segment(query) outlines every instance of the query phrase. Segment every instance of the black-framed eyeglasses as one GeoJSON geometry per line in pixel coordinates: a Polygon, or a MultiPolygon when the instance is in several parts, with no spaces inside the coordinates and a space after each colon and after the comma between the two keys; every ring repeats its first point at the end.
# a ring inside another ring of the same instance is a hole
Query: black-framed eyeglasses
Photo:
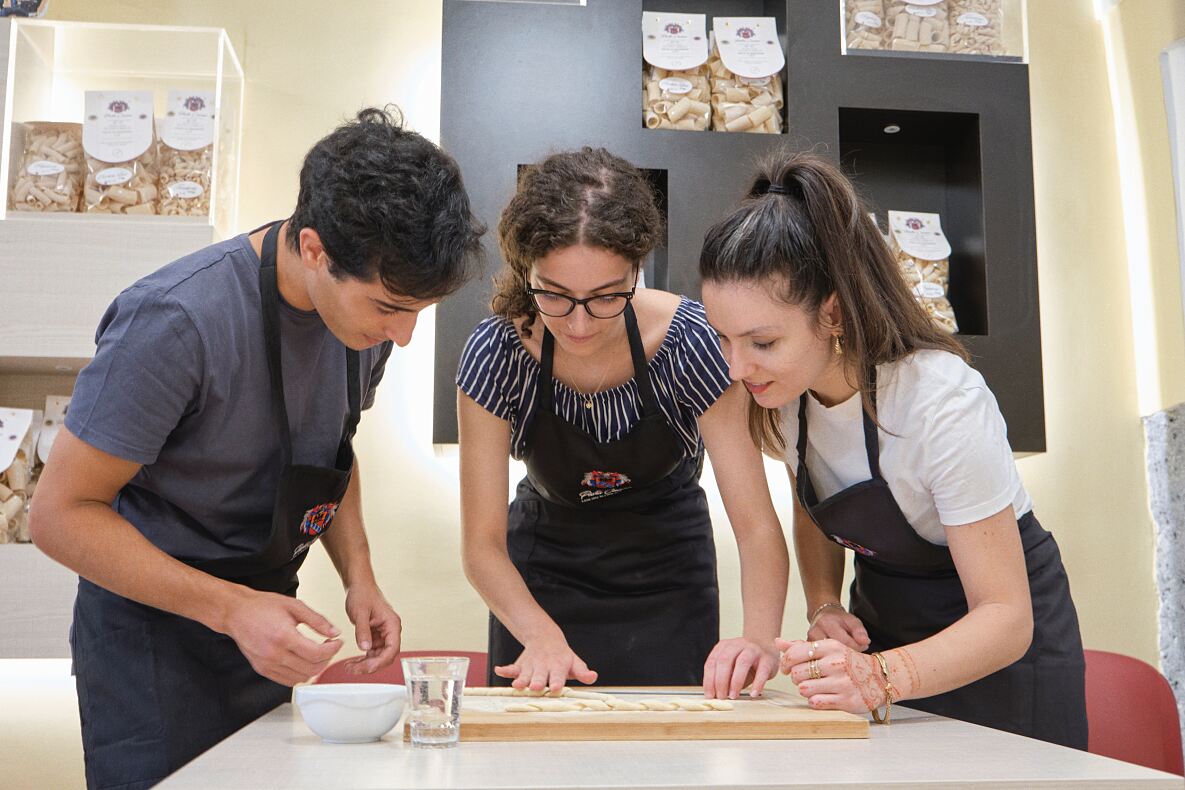
{"type": "Polygon", "coordinates": [[[636,289],[625,292],[602,294],[580,299],[543,289],[527,288],[527,292],[531,297],[539,312],[550,317],[564,317],[569,315],[578,305],[582,305],[591,318],[610,319],[622,314],[633,297],[636,289]]]}

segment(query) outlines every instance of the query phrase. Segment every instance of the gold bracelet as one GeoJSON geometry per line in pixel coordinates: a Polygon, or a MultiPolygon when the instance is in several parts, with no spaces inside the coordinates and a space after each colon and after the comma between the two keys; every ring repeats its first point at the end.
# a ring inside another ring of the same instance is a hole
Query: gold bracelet
{"type": "Polygon", "coordinates": [[[871,712],[873,720],[879,724],[889,724],[891,715],[891,708],[895,693],[895,688],[890,680],[886,661],[880,652],[876,652],[871,654],[876,661],[881,673],[884,683],[884,689],[886,697],[885,706],[885,711],[882,717],[877,709],[873,708],[871,712]]]}
{"type": "Polygon", "coordinates": [[[815,608],[808,617],[808,622],[812,627],[815,621],[815,620],[823,610],[829,607],[837,607],[841,610],[847,612],[839,601],[831,601],[822,604],[815,608]]]}

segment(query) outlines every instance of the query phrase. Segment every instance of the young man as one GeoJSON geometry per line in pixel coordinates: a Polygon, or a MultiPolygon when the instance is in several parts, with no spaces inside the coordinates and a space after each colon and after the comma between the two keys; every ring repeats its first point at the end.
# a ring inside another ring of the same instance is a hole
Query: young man
{"type": "Polygon", "coordinates": [[[317,143],[303,161],[297,205],[290,218],[188,255],[136,283],[118,296],[99,324],[96,357],[79,375],[66,423],[42,476],[29,526],[38,547],[81,575],[71,639],[79,699],[88,786],[130,788],[148,787],[247,723],[290,698],[290,687],[320,672],[342,645],[337,628],[295,598],[299,565],[320,536],[342,580],[360,655],[352,669],[367,674],[391,663],[399,651],[400,620],[375,583],[361,514],[358,469],[350,444],[361,410],[370,407],[392,345],[409,343],[419,311],[459,288],[477,265],[483,229],[472,214],[456,162],[384,110],[370,108],[317,143]],[[325,639],[309,640],[297,631],[302,622],[325,639]]]}

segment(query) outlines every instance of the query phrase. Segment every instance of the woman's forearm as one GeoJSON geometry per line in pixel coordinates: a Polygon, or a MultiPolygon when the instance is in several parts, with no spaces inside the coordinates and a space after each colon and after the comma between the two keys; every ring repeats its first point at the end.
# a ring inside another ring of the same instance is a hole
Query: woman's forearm
{"type": "Polygon", "coordinates": [[[1032,623],[1031,616],[1013,606],[994,603],[979,606],[944,630],[922,641],[884,652],[890,678],[897,692],[896,700],[928,697],[958,688],[982,678],[1017,661],[1024,655],[1031,641],[1032,623]]]}
{"type": "Polygon", "coordinates": [[[536,601],[507,553],[505,543],[479,539],[465,540],[462,550],[463,567],[467,578],[491,611],[521,644],[543,638],[563,638],[561,629],[536,601]]]}
{"type": "Polygon", "coordinates": [[[806,603],[807,616],[825,603],[839,602],[844,576],[844,553],[842,548],[828,540],[801,507],[796,502],[794,514],[793,537],[797,562],[806,603]]]}
{"type": "Polygon", "coordinates": [[[774,523],[762,529],[748,531],[746,539],[738,540],[738,550],[740,558],[743,613],[743,636],[761,643],[771,642],[780,633],[787,591],[789,559],[785,539],[775,518],[774,523]]]}

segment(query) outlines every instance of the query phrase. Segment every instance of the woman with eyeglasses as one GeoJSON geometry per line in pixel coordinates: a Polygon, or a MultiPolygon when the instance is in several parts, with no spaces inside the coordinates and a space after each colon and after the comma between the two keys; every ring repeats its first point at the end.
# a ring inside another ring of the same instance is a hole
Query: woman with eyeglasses
{"type": "Polygon", "coordinates": [[[700,685],[708,697],[736,697],[746,685],[756,695],[778,668],[774,640],[780,630],[788,573],[787,545],[771,504],[760,455],[744,431],[747,395],[730,381],[717,339],[698,303],[669,293],[636,287],[641,263],[663,236],[663,222],[645,177],[629,163],[601,148],[555,154],[526,170],[498,226],[505,267],[496,280],[492,317],[478,325],[464,348],[457,376],[462,489],[463,561],[467,576],[489,607],[490,683],[559,691],[569,679],[612,685],[700,685]],[[739,548],[742,574],[743,635],[720,641],[715,548],[707,501],[698,481],[706,447],[739,548]],[[524,461],[527,472],[507,510],[508,456],[524,461]]]}

